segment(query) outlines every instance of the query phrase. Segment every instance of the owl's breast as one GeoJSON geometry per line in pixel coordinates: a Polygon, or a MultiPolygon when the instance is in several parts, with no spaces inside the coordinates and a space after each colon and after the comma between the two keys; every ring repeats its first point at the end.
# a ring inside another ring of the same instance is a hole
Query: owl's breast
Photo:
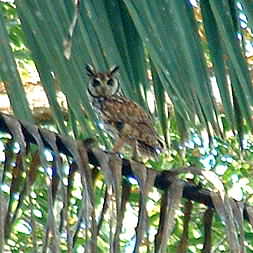
{"type": "Polygon", "coordinates": [[[122,130],[124,127],[124,134],[129,134],[129,138],[130,137],[138,136],[140,131],[139,126],[140,122],[145,124],[150,125],[149,119],[148,119],[147,115],[140,106],[125,97],[121,96],[114,96],[106,98],[100,98],[96,100],[94,105],[99,112],[101,118],[104,122],[105,126],[108,125],[116,131],[117,135],[121,135],[122,130]]]}
{"type": "Polygon", "coordinates": [[[101,113],[103,109],[103,106],[105,102],[105,98],[103,97],[99,97],[97,98],[93,98],[92,100],[92,104],[94,107],[96,111],[97,112],[101,113]]]}
{"type": "Polygon", "coordinates": [[[155,153],[157,148],[161,150],[161,145],[157,134],[153,126],[153,123],[151,119],[149,114],[147,113],[137,104],[123,96],[113,96],[107,98],[99,99],[95,102],[94,106],[96,107],[100,114],[101,119],[103,120],[105,128],[111,133],[115,136],[121,136],[127,139],[128,144],[133,145],[137,142],[138,146],[143,150],[145,149],[152,152],[150,153],[155,153]]]}
{"type": "Polygon", "coordinates": [[[100,97],[98,98],[94,98],[92,102],[92,104],[94,107],[98,115],[103,122],[103,126],[105,127],[105,130],[115,137],[117,137],[120,135],[120,131],[124,126],[124,122],[120,119],[119,118],[116,112],[117,105],[117,101],[104,97],[100,97]]]}

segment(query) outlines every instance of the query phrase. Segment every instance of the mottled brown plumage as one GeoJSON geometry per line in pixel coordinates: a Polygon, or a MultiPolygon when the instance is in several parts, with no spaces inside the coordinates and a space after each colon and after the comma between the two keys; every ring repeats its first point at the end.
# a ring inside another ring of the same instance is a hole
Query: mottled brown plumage
{"type": "Polygon", "coordinates": [[[150,115],[142,109],[143,108],[131,100],[119,94],[119,82],[114,73],[118,70],[118,67],[113,67],[107,72],[97,72],[91,65],[87,65],[86,69],[90,78],[88,89],[93,104],[100,115],[106,127],[117,139],[113,151],[119,152],[125,143],[133,147],[135,154],[139,152],[143,155],[154,156],[158,154],[162,149],[162,144],[153,126],[153,122],[150,115]]]}

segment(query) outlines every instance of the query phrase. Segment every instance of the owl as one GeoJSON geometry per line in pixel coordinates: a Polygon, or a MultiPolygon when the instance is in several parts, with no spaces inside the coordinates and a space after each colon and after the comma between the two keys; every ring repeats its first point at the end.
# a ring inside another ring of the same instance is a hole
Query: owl
{"type": "Polygon", "coordinates": [[[151,116],[139,105],[121,94],[120,91],[120,83],[116,76],[119,66],[113,66],[108,72],[97,72],[93,66],[87,64],[86,68],[88,77],[89,77],[88,90],[92,103],[104,123],[105,127],[113,136],[116,140],[112,152],[120,152],[124,145],[127,144],[133,148],[133,157],[135,160],[139,160],[139,156],[152,157],[157,156],[162,151],[163,147],[162,141],[160,139],[153,126],[154,126],[151,116]]]}

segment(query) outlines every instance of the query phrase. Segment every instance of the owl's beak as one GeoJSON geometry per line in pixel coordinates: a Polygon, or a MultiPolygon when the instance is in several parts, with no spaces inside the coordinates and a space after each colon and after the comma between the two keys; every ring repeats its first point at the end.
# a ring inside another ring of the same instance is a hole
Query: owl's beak
{"type": "Polygon", "coordinates": [[[107,95],[107,90],[105,85],[104,84],[101,88],[102,92],[102,94],[107,95]]]}

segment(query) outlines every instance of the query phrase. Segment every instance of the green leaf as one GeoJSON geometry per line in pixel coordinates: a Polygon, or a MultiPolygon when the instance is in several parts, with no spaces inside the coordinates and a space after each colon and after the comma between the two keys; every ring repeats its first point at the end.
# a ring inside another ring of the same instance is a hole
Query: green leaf
{"type": "Polygon", "coordinates": [[[211,60],[213,64],[213,68],[215,76],[224,108],[225,113],[231,123],[231,128],[234,129],[235,127],[235,120],[234,109],[232,104],[231,97],[230,86],[227,80],[227,73],[225,69],[226,68],[224,60],[226,53],[223,48],[221,42],[220,34],[218,32],[218,28],[213,14],[211,10],[210,5],[208,1],[200,1],[200,5],[201,11],[203,18],[203,23],[205,31],[207,38],[208,48],[209,46],[211,60]]]}
{"type": "Polygon", "coordinates": [[[239,41],[236,34],[235,28],[232,22],[231,12],[229,8],[225,3],[221,1],[216,0],[214,1],[210,1],[210,5],[214,16],[222,39],[228,56],[234,71],[238,78],[238,82],[233,82],[232,85],[238,98],[238,102],[241,103],[240,108],[246,117],[247,121],[251,128],[253,127],[252,121],[249,116],[251,114],[250,109],[250,105],[251,107],[253,102],[252,100],[253,92],[252,85],[249,74],[247,63],[243,56],[239,41]]]}
{"type": "Polygon", "coordinates": [[[31,112],[19,74],[17,70],[17,66],[11,49],[7,31],[4,22],[2,13],[2,9],[0,7],[0,39],[1,37],[0,44],[0,79],[4,82],[5,86],[13,111],[18,118],[32,122],[33,121],[31,112]]]}

